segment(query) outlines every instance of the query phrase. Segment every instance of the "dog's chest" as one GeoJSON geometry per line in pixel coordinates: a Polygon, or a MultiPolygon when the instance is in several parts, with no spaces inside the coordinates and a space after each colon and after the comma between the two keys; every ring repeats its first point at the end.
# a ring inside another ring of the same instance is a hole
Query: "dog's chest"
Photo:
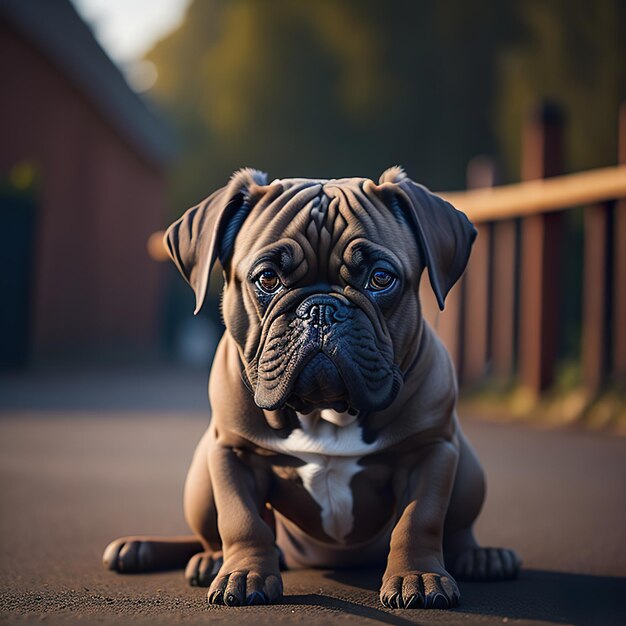
{"type": "Polygon", "coordinates": [[[339,542],[343,542],[352,530],[354,525],[353,504],[353,495],[350,483],[354,475],[361,470],[357,458],[329,457],[321,455],[308,455],[301,458],[306,464],[296,469],[304,487],[320,507],[321,511],[321,523],[325,533],[339,542]]]}
{"type": "Polygon", "coordinates": [[[377,449],[377,443],[363,443],[361,429],[351,417],[328,410],[317,413],[299,416],[302,428],[294,430],[291,435],[274,447],[301,460],[304,464],[295,469],[303,486],[320,508],[322,528],[327,535],[339,542],[343,542],[353,529],[354,525],[352,478],[363,469],[359,462],[362,457],[377,449]]]}

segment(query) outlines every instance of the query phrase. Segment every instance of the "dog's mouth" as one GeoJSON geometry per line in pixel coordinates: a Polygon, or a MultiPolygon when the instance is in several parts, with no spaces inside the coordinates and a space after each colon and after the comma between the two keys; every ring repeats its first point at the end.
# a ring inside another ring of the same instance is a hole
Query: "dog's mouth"
{"type": "Polygon", "coordinates": [[[339,412],[347,412],[349,407],[349,394],[344,381],[337,367],[325,353],[319,352],[311,358],[309,362],[302,369],[294,384],[292,393],[286,402],[302,413],[306,413],[316,409],[328,408],[339,412]]]}
{"type": "Polygon", "coordinates": [[[255,401],[261,408],[273,410],[287,406],[300,413],[309,413],[316,410],[328,409],[341,413],[351,411],[355,413],[359,410],[351,405],[349,392],[344,380],[338,368],[325,353],[321,352],[310,353],[307,358],[303,358],[284,378],[281,382],[286,384],[279,395],[267,394],[267,389],[262,386],[256,386],[255,401]]]}
{"type": "Polygon", "coordinates": [[[254,402],[262,409],[275,410],[287,407],[301,414],[306,414],[316,411],[321,412],[328,411],[329,421],[334,421],[332,415],[341,416],[336,418],[341,425],[355,421],[355,418],[366,413],[383,408],[392,402],[400,385],[392,384],[388,394],[381,404],[371,401],[362,385],[347,384],[342,370],[325,352],[317,352],[303,359],[290,370],[291,376],[286,376],[280,381],[285,384],[278,395],[268,394],[265,386],[257,385],[254,402]]]}
{"type": "MultiPolygon", "coordinates": [[[[284,405],[300,414],[308,414],[317,411],[329,411],[341,415],[346,415],[356,419],[360,415],[361,411],[350,406],[348,400],[332,401],[321,401],[313,402],[307,401],[292,395],[284,405]]],[[[330,419],[326,421],[334,421],[330,419]]]]}

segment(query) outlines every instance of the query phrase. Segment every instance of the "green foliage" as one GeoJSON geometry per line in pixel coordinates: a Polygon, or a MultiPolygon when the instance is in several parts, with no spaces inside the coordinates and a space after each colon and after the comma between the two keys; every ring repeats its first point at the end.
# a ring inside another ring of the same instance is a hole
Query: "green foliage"
{"type": "Polygon", "coordinates": [[[270,177],[367,175],[376,178],[385,168],[397,163],[404,165],[413,177],[435,188],[463,187],[467,160],[477,153],[493,151],[492,108],[496,47],[505,39],[507,2],[426,1],[320,0],[195,0],[181,29],[157,46],[150,55],[160,74],[153,93],[172,115],[182,141],[182,156],[173,174],[173,199],[176,214],[225,182],[233,170],[244,165],[268,170],[270,177]]]}
{"type": "Polygon", "coordinates": [[[617,124],[619,104],[626,99],[626,3],[620,0],[519,0],[516,7],[519,30],[518,41],[504,48],[499,59],[497,102],[498,123],[497,131],[511,178],[517,179],[519,172],[520,142],[520,121],[527,109],[539,100],[551,100],[561,104],[566,112],[566,170],[575,171],[615,164],[617,156],[617,124]]]}
{"type": "Polygon", "coordinates": [[[153,94],[171,114],[181,139],[181,156],[172,173],[172,209],[175,216],[225,182],[233,170],[246,165],[265,170],[272,177],[366,175],[375,178],[388,166],[399,163],[415,178],[436,189],[463,188],[467,161],[478,153],[501,154],[510,178],[517,179],[520,125],[526,107],[544,97],[564,103],[571,125],[567,166],[576,169],[614,163],[617,103],[626,96],[624,81],[626,50],[624,3],[619,0],[445,0],[195,0],[182,27],[161,43],[149,55],[159,71],[153,94]]]}

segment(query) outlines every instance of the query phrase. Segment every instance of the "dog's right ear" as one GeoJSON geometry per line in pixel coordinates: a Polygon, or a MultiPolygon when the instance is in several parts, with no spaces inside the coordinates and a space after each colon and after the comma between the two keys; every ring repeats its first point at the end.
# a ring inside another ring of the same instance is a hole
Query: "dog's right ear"
{"type": "Polygon", "coordinates": [[[378,189],[389,197],[395,198],[395,206],[408,217],[409,221],[414,230],[424,255],[430,282],[440,309],[444,309],[445,297],[462,274],[468,262],[472,246],[477,234],[476,230],[465,214],[423,186],[416,183],[407,176],[402,168],[396,166],[385,171],[380,178],[378,189]]]}
{"type": "Polygon", "coordinates": [[[198,205],[191,208],[167,229],[164,240],[168,253],[185,279],[194,290],[196,298],[196,306],[194,314],[198,313],[203,305],[212,269],[217,259],[224,266],[231,255],[236,235],[251,209],[251,192],[253,187],[263,186],[267,185],[267,175],[257,170],[245,168],[234,173],[228,184],[214,193],[198,205]]]}

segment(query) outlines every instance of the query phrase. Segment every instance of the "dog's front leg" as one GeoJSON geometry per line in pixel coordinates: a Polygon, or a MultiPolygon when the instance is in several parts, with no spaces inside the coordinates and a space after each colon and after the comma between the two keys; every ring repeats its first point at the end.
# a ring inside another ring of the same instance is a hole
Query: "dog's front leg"
{"type": "Polygon", "coordinates": [[[282,596],[282,584],[279,567],[278,554],[271,529],[262,519],[259,508],[263,503],[263,495],[258,493],[258,486],[253,471],[239,459],[231,448],[222,447],[217,442],[209,453],[209,466],[211,474],[218,519],[218,528],[223,545],[224,562],[208,591],[209,603],[233,606],[271,603],[282,596]]]}
{"type": "Polygon", "coordinates": [[[383,605],[393,608],[448,608],[458,605],[460,594],[456,583],[444,567],[442,544],[444,522],[453,485],[458,458],[458,450],[450,441],[437,441],[424,448],[410,474],[408,484],[404,489],[404,497],[398,501],[405,506],[392,533],[388,560],[381,587],[380,596],[383,605]]]}

